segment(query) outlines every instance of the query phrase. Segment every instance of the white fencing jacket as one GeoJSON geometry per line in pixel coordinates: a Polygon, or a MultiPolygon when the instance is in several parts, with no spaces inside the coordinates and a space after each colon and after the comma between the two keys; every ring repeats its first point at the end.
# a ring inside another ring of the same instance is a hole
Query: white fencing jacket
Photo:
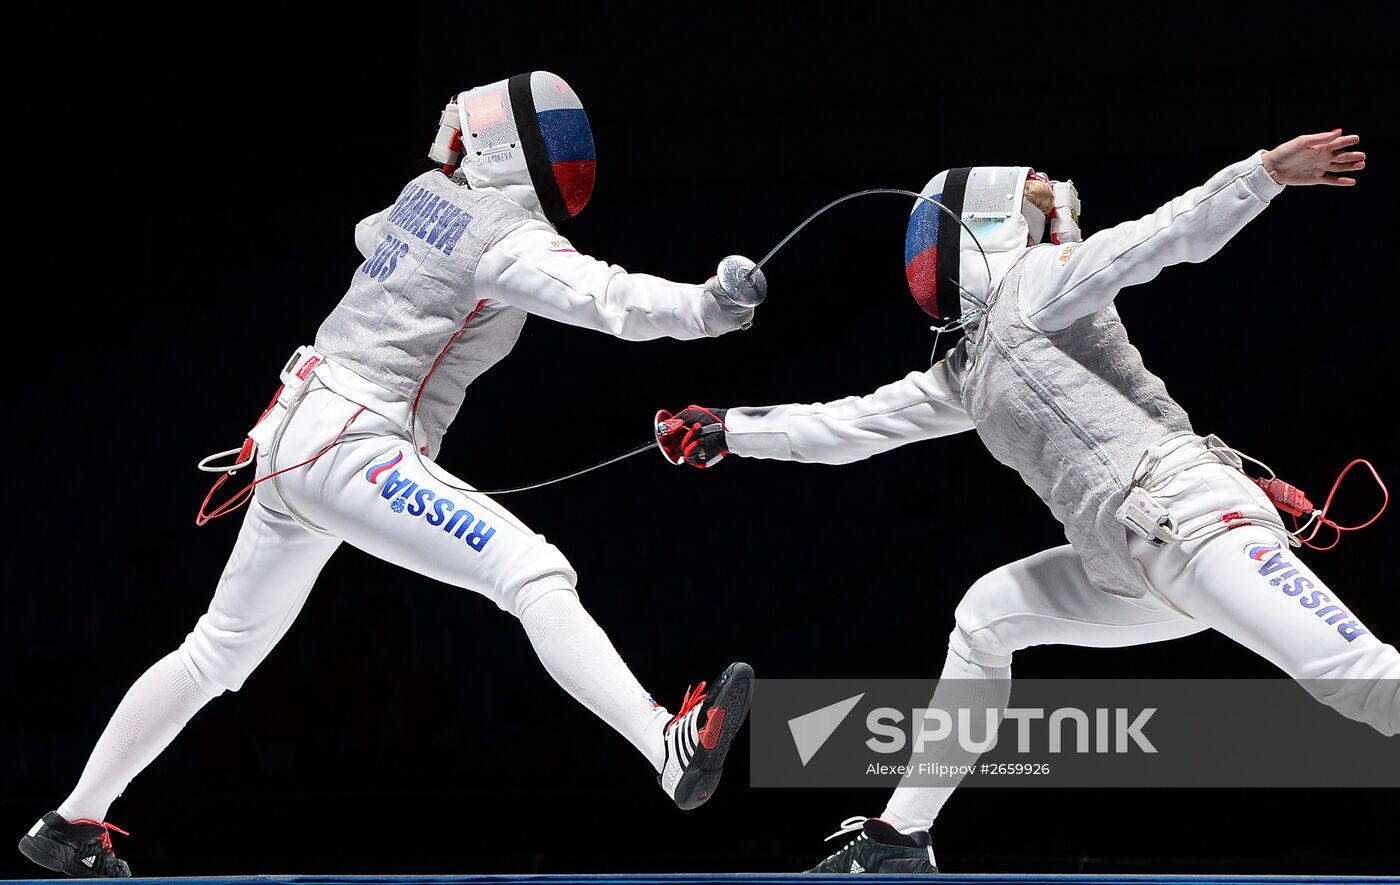
{"type": "Polygon", "coordinates": [[[442,435],[456,416],[468,385],[512,350],[528,313],[632,340],[666,337],[688,339],[715,336],[741,327],[751,319],[751,311],[730,312],[700,285],[685,285],[623,269],[580,253],[533,209],[510,200],[489,188],[473,189],[434,170],[409,182],[393,205],[363,221],[356,230],[356,243],[366,259],[352,276],[348,291],[317,332],[315,348],[329,360],[317,377],[342,395],[402,422],[417,405],[417,425],[431,454],[438,451],[442,435]]]}
{"type": "MultiPolygon", "coordinates": [[[[1044,331],[1061,330],[1111,304],[1121,289],[1149,281],[1171,264],[1205,261],[1283,190],[1263,169],[1260,152],[1227,168],[1148,215],[1099,232],[1076,244],[1033,246],[1024,257],[1018,300],[1024,322],[1044,331]]],[[[926,371],[914,372],[871,393],[823,403],[731,408],[725,416],[729,451],[740,456],[833,464],[854,462],[908,443],[974,429],[962,403],[960,387],[942,360],[926,371]]]]}

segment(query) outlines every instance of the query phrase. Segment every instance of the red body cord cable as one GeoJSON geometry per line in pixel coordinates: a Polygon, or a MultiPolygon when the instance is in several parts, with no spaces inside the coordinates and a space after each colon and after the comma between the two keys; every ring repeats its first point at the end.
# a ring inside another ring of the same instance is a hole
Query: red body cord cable
{"type": "Polygon", "coordinates": [[[1275,506],[1292,516],[1296,536],[1301,544],[1312,549],[1322,551],[1333,549],[1340,541],[1342,533],[1363,529],[1375,523],[1385,511],[1388,505],[1388,490],[1373,465],[1365,459],[1354,459],[1341,472],[1335,481],[1321,509],[1315,509],[1304,493],[1300,489],[1276,477],[1265,479],[1253,478],[1254,482],[1268,495],[1275,506]],[[1364,464],[1380,488],[1383,498],[1380,508],[1371,518],[1361,524],[1350,526],[1341,525],[1327,516],[1335,496],[1344,478],[1358,464],[1364,464]],[[1319,546],[1312,543],[1324,526],[1334,529],[1335,535],[1334,540],[1326,546],[1319,546]],[[1306,524],[1300,525],[1297,518],[1311,516],[1316,520],[1309,531],[1306,524]]]}
{"type": "MultiPolygon", "coordinates": [[[[366,409],[362,405],[349,419],[333,439],[317,454],[297,464],[281,469],[248,484],[211,512],[206,512],[212,497],[235,471],[230,471],[217,480],[203,501],[196,516],[196,526],[202,526],[213,520],[233,512],[240,508],[250,500],[256,486],[285,473],[313,463],[337,445],[351,424],[366,409]]],[[[438,354],[418,390],[413,402],[411,412],[415,419],[424,389],[441,362],[461,334],[486,303],[482,298],[438,354]]],[[[238,464],[243,465],[251,457],[255,444],[248,438],[239,452],[238,464]]],[[[260,424],[275,406],[284,388],[279,386],[278,391],[255,424],[260,424]]]]}
{"type": "MultiPolygon", "coordinates": [[[[355,419],[366,410],[362,405],[350,416],[337,434],[324,448],[308,459],[254,480],[246,485],[226,501],[211,512],[206,511],[213,496],[233,472],[226,473],[216,481],[203,501],[196,518],[196,526],[202,526],[212,520],[236,511],[250,500],[255,488],[262,483],[288,472],[313,463],[337,445],[355,419]]],[[[252,440],[247,440],[240,455],[240,463],[252,454],[253,445],[252,440]]],[[[272,409],[270,405],[264,416],[272,409]]]]}

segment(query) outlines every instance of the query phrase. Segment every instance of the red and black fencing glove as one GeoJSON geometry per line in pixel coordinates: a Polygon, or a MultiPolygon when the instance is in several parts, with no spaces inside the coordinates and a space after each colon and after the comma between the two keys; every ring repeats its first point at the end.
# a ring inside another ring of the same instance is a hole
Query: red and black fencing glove
{"type": "Polygon", "coordinates": [[[699,468],[708,468],[720,462],[728,453],[724,421],[725,409],[713,409],[692,405],[673,415],[667,410],[658,411],[655,421],[657,443],[666,459],[676,465],[686,463],[699,468]]]}

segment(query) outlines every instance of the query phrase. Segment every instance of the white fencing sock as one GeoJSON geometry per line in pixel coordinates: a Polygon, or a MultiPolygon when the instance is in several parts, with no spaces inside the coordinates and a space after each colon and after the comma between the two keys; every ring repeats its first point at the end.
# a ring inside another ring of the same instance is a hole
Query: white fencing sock
{"type": "MultiPolygon", "coordinates": [[[[981,721],[985,709],[994,708],[1004,712],[1010,693],[1010,666],[987,667],[969,662],[950,648],[930,707],[963,707],[973,710],[973,721],[981,721]]],[[[947,786],[901,786],[896,789],[880,818],[903,833],[928,830],[961,779],[959,777],[947,786]]],[[[949,765],[970,765],[980,754],[966,752],[955,739],[939,743],[911,761],[943,763],[949,765]]]]}
{"type": "Polygon", "coordinates": [[[572,696],[627,739],[649,759],[655,770],[660,771],[664,761],[663,729],[671,716],[664,707],[657,706],[620,657],[605,633],[585,610],[572,590],[561,590],[546,593],[530,604],[521,615],[522,624],[540,660],[552,677],[572,696]]]}
{"type": "Polygon", "coordinates": [[[162,658],[137,679],[120,703],[94,748],[74,791],[56,810],[69,822],[82,819],[103,821],[110,805],[124,790],[129,782],[164,750],[189,720],[212,697],[204,692],[176,651],[162,658]]]}

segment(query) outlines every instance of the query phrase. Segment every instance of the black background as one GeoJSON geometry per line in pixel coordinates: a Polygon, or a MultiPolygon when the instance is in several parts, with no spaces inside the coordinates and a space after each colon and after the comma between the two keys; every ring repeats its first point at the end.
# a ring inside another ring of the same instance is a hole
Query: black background
{"type": "MultiPolygon", "coordinates": [[[[203,611],[238,527],[233,518],[196,530],[192,515],[208,484],[194,461],[237,442],[275,387],[278,367],[338,300],[357,261],[352,224],[389,203],[418,170],[444,100],[455,91],[535,68],[561,73],[585,99],[601,158],[593,203],[562,231],[588,254],[680,280],[702,280],[731,251],[758,256],[820,203],[863,186],[917,187],[946,166],[1026,163],[1079,184],[1087,232],[1142,214],[1254,150],[1338,125],[1361,134],[1370,162],[1358,188],[1290,190],[1206,265],[1175,268],[1118,300],[1135,342],[1203,432],[1214,431],[1320,498],[1347,459],[1363,455],[1400,480],[1394,400],[1396,77],[1362,14],[1346,22],[1258,7],[1112,11],[933,6],[919,13],[805,5],[612,8],[386,3],[363,7],[293,4],[64,14],[51,31],[13,32],[51,53],[52,64],[11,78],[21,157],[10,166],[9,335],[17,390],[8,429],[0,830],[17,837],[66,795],[111,711],[136,675],[176,645],[203,611]]],[[[485,600],[344,550],[329,564],[295,628],[241,691],[210,704],[110,812],[134,836],[117,842],[138,873],[796,870],[823,857],[823,838],[845,815],[879,813],[879,792],[749,790],[742,744],[718,796],[698,813],[675,811],[631,748],[552,684],[514,621],[485,600]]],[[[1064,540],[1045,508],[968,433],[839,468],[733,460],[706,474],[643,457],[507,503],[571,557],[585,602],[645,684],[666,704],[734,658],[769,676],[936,676],[959,594],[984,571],[1064,540]]],[[[440,462],[481,488],[529,481],[596,460],[639,441],[656,407],[809,401],[865,392],[927,364],[932,335],[902,283],[903,201],[879,196],[845,206],[814,225],[768,266],[772,291],[752,330],[713,341],[632,344],[535,318],[511,357],[471,388],[440,462]]],[[[1400,872],[1394,791],[966,790],[951,800],[934,836],[941,864],[952,871],[1400,872]]],[[[1126,650],[1035,649],[1017,656],[1018,676],[1273,676],[1272,666],[1216,634],[1126,650]]],[[[1393,513],[1374,528],[1308,560],[1379,636],[1400,635],[1393,513]]],[[[1366,512],[1375,494],[1358,481],[1340,516],[1366,512]]],[[[36,872],[7,848],[0,876],[36,872]]],[[[1325,753],[1299,746],[1298,765],[1326,766],[1325,753]]]]}

